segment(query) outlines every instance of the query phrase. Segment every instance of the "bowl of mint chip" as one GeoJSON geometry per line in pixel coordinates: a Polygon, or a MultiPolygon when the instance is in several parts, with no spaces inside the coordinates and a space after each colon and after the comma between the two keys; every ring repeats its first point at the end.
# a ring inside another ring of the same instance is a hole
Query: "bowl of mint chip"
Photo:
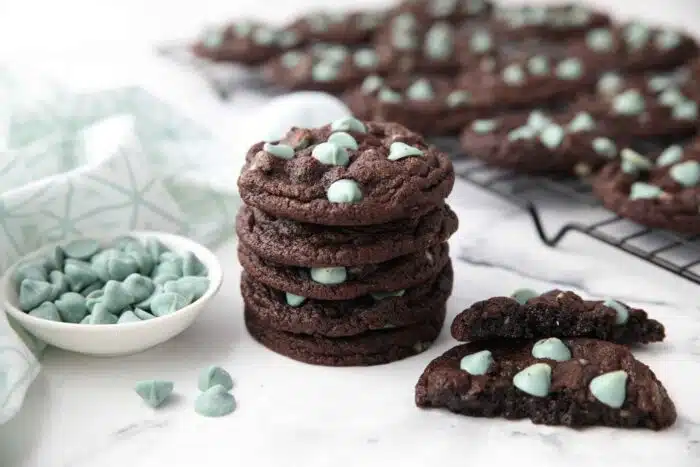
{"type": "Polygon", "coordinates": [[[192,324],[220,288],[222,281],[221,265],[212,251],[190,239],[172,234],[153,232],[133,232],[113,237],[81,237],[46,246],[22,258],[9,268],[3,278],[2,288],[5,311],[30,333],[48,344],[67,350],[92,355],[113,356],[137,353],[164,342],[182,332],[192,324]]]}

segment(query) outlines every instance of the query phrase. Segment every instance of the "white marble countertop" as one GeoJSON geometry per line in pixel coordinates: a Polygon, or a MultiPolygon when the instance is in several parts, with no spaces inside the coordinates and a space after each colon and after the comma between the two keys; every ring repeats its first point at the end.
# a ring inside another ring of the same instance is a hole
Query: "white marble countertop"
{"type": "Polygon", "coordinates": [[[43,371],[30,390],[25,407],[16,419],[0,428],[0,458],[2,467],[121,467],[196,466],[208,457],[219,462],[249,466],[349,466],[422,465],[459,466],[517,459],[519,466],[601,465],[652,466],[662,462],[674,467],[697,466],[700,458],[700,404],[695,383],[700,379],[700,313],[697,287],[586,238],[571,237],[555,251],[539,243],[525,215],[471,187],[459,184],[450,200],[458,209],[462,226],[452,243],[456,262],[456,284],[449,305],[449,318],[474,301],[529,286],[542,291],[560,281],[563,288],[571,283],[591,296],[640,297],[632,303],[646,307],[667,326],[668,341],[637,352],[638,357],[653,368],[678,406],[679,421],[662,433],[595,428],[581,431],[532,425],[529,421],[512,422],[462,417],[442,411],[423,411],[413,405],[413,386],[427,362],[455,344],[447,330],[425,354],[388,365],[368,368],[328,368],[305,365],[274,354],[253,341],[244,330],[241,299],[237,290],[240,269],[235,258],[235,242],[226,243],[218,252],[226,270],[223,288],[199,321],[179,337],[155,349],[126,358],[106,359],[86,357],[50,348],[43,360],[43,371]],[[193,412],[198,370],[210,364],[222,364],[234,375],[238,411],[222,419],[204,419],[193,412]],[[161,377],[175,381],[177,397],[171,405],[155,412],[142,404],[132,390],[135,380],[161,377]]]}
{"type": "MultiPolygon", "coordinates": [[[[233,241],[217,250],[225,269],[224,286],[207,311],[189,330],[170,342],[139,355],[113,359],[92,358],[50,349],[42,360],[43,371],[30,389],[23,412],[0,429],[0,467],[128,467],[197,466],[204,463],[258,467],[288,465],[293,467],[416,466],[430,465],[447,467],[508,461],[519,467],[598,466],[651,466],[688,467],[700,465],[700,400],[697,396],[697,383],[700,379],[700,287],[574,233],[555,250],[540,243],[525,213],[460,182],[450,200],[460,215],[461,229],[452,241],[457,277],[447,320],[474,301],[528,286],[542,291],[552,287],[571,288],[589,297],[613,296],[645,308],[666,325],[668,340],[635,353],[657,373],[677,405],[680,420],[671,428],[660,433],[599,428],[580,431],[515,422],[469,418],[438,411],[421,411],[413,404],[413,388],[426,363],[455,344],[446,329],[436,344],[424,354],[389,365],[366,368],[325,368],[300,364],[267,351],[248,336],[243,325],[241,300],[238,290],[239,271],[233,241]],[[198,370],[210,364],[221,364],[234,375],[238,411],[222,419],[203,419],[192,411],[198,370]],[[131,389],[136,380],[156,377],[174,380],[177,399],[169,406],[155,412],[142,404],[131,389]]],[[[101,31],[91,21],[76,22],[65,48],[47,57],[47,63],[71,55],[70,47],[83,48],[91,37],[97,45],[90,50],[128,51],[129,59],[144,66],[129,76],[120,64],[123,79],[141,78],[152,59],[142,44],[195,28],[218,14],[255,11],[251,0],[171,2],[172,21],[152,22],[165,2],[100,2],[100,14],[112,16],[101,31]]],[[[44,38],[57,32],[70,18],[82,12],[98,15],[96,3],[67,0],[50,7],[38,0],[28,0],[0,20],[0,43],[7,54],[42,48],[41,41],[28,39],[11,50],[4,34],[16,34],[29,18],[36,18],[44,38]],[[31,17],[29,11],[40,6],[58,10],[31,17]]],[[[663,3],[639,0],[616,5],[625,12],[692,26],[700,21],[695,0],[678,0],[663,3]]],[[[241,104],[234,101],[226,106],[198,101],[203,119],[218,123],[221,135],[240,117],[241,104]]],[[[96,56],[87,65],[60,63],[78,79],[87,76],[74,70],[98,71],[113,77],[115,56],[96,56]]],[[[549,214],[548,225],[555,226],[567,217],[565,205],[549,214]]],[[[283,3],[267,0],[267,11],[282,15],[283,3]]],[[[294,3],[291,8],[323,3],[308,1],[294,3]]],[[[151,73],[150,85],[164,76],[151,73]]],[[[44,50],[58,45],[44,41],[44,50]]]]}

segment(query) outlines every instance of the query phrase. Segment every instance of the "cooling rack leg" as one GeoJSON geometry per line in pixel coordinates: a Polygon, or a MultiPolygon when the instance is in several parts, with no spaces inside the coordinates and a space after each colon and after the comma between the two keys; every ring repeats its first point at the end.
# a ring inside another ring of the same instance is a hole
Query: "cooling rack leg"
{"type": "Polygon", "coordinates": [[[580,229],[576,225],[568,224],[564,226],[552,237],[546,234],[539,212],[533,203],[527,203],[526,208],[530,215],[533,223],[542,242],[549,247],[556,247],[567,233],[572,230],[576,231],[580,229]]]}

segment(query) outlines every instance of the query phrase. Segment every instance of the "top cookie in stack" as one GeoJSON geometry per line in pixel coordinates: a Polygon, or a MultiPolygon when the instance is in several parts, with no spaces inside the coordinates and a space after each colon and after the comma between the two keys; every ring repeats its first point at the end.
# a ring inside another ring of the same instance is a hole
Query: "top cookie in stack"
{"type": "Polygon", "coordinates": [[[243,266],[242,287],[248,329],[255,338],[272,350],[304,362],[329,365],[365,365],[391,362],[423,351],[438,336],[445,316],[445,303],[452,287],[452,272],[446,241],[457,228],[457,218],[444,201],[452,189],[455,174],[448,156],[426,144],[422,137],[397,124],[360,121],[350,116],[316,129],[292,128],[281,141],[255,144],[246,155],[246,163],[238,182],[244,205],[238,216],[239,258],[243,266]]]}

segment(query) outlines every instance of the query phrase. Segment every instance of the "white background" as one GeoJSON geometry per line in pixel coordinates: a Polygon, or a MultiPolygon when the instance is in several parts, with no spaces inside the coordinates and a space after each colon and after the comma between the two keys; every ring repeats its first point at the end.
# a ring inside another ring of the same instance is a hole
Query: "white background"
{"type": "MultiPolygon", "coordinates": [[[[67,48],[82,49],[99,55],[130,50],[143,50],[157,41],[194,34],[205,22],[216,22],[228,17],[251,15],[273,21],[284,21],[296,12],[316,7],[333,7],[375,5],[388,5],[386,1],[376,0],[112,0],[0,0],[0,50],[4,54],[34,51],[40,54],[37,58],[50,59],[52,54],[67,48]]],[[[591,0],[589,4],[603,6],[614,11],[622,18],[632,14],[661,22],[683,26],[691,29],[700,26],[700,6],[696,0],[591,0]]],[[[557,3],[538,0],[529,3],[557,3]]],[[[506,0],[501,3],[520,3],[506,0]]]]}

